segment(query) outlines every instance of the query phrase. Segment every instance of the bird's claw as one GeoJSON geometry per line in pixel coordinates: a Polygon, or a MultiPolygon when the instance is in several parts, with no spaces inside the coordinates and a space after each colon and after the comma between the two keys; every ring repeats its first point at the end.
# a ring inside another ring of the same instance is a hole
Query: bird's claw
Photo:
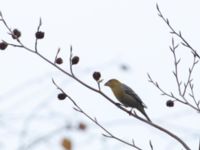
{"type": "Polygon", "coordinates": [[[115,103],[116,106],[121,106],[121,104],[119,103],[115,103]]]}
{"type": "Polygon", "coordinates": [[[129,112],[128,110],[129,115],[132,115],[133,107],[129,112]]]}

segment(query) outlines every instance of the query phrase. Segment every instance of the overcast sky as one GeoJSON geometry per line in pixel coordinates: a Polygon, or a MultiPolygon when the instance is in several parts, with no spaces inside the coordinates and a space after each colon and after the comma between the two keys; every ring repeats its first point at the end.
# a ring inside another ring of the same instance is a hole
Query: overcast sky
{"type": "MultiPolygon", "coordinates": [[[[177,90],[175,80],[172,73],[173,67],[173,58],[169,48],[172,36],[168,27],[157,15],[156,3],[158,3],[163,15],[169,18],[171,24],[177,31],[181,30],[183,35],[197,51],[200,46],[199,42],[200,26],[199,16],[200,12],[199,6],[200,2],[196,0],[187,1],[183,0],[153,1],[137,0],[68,0],[46,1],[32,0],[28,1],[22,0],[15,1],[9,0],[0,0],[1,5],[0,9],[11,28],[18,28],[22,33],[21,41],[30,48],[34,48],[34,35],[41,16],[42,24],[41,30],[45,31],[45,38],[39,41],[39,51],[53,61],[58,48],[61,48],[60,56],[64,59],[65,64],[61,67],[68,69],[69,49],[71,44],[73,47],[73,54],[80,56],[80,64],[74,67],[76,75],[92,86],[97,86],[92,78],[93,71],[100,71],[104,82],[111,78],[116,78],[127,84],[134,89],[143,100],[148,107],[147,112],[152,120],[180,136],[192,149],[197,149],[200,134],[199,123],[199,114],[190,108],[177,103],[175,108],[166,108],[165,103],[168,99],[160,95],[159,91],[148,82],[147,73],[150,73],[155,80],[159,82],[162,87],[168,91],[177,90]],[[123,71],[122,66],[127,66],[129,70],[123,71]]],[[[90,128],[87,134],[81,136],[81,139],[87,139],[81,143],[76,138],[80,138],[78,133],[62,133],[53,141],[49,140],[51,144],[57,148],[61,136],[67,136],[72,138],[75,144],[74,149],[93,149],[97,145],[96,149],[111,149],[122,150],[131,148],[111,139],[107,139],[102,142],[101,130],[79,113],[74,111],[71,104],[65,101],[60,102],[56,100],[57,92],[51,81],[52,77],[76,100],[91,116],[95,117],[112,132],[129,141],[133,139],[138,146],[144,149],[150,149],[148,142],[151,139],[155,149],[182,149],[181,145],[165,134],[131,117],[114,107],[103,98],[86,89],[67,77],[33,54],[21,49],[10,47],[0,53],[0,66],[1,70],[0,87],[0,98],[1,104],[0,109],[2,117],[1,120],[6,124],[2,128],[0,134],[12,139],[14,144],[10,145],[8,141],[4,140],[0,141],[0,145],[5,149],[15,149],[19,148],[20,143],[29,143],[30,139],[34,139],[52,130],[63,126],[67,120],[74,122],[84,120],[90,128]],[[34,114],[36,119],[30,123],[28,132],[34,131],[34,137],[28,134],[27,139],[20,138],[20,133],[23,130],[25,119],[34,114]],[[90,146],[85,144],[88,139],[93,139],[90,146]],[[56,117],[50,117],[53,113],[56,117]],[[38,123],[38,119],[43,120],[38,123]],[[40,130],[36,127],[40,126],[40,130]]],[[[183,59],[180,70],[184,80],[188,71],[188,67],[191,63],[192,58],[189,50],[181,46],[179,53],[179,57],[183,59]]],[[[1,23],[0,28],[0,39],[13,43],[5,28],[1,23]]],[[[198,65],[194,73],[196,91],[199,89],[199,68],[198,65]]],[[[114,97],[109,89],[102,86],[102,90],[112,98],[114,97]]],[[[48,147],[42,146],[31,147],[33,149],[42,150],[48,147]]],[[[175,42],[181,42],[176,37],[175,42]]],[[[196,96],[200,96],[197,91],[196,96]]]]}

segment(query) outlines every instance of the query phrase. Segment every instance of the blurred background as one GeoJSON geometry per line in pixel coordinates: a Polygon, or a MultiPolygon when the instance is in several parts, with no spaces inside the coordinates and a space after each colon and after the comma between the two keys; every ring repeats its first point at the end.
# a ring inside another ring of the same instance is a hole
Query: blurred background
{"type": "MultiPolygon", "coordinates": [[[[174,68],[173,56],[169,49],[172,36],[168,27],[157,15],[156,3],[158,3],[163,15],[169,18],[171,24],[177,31],[181,30],[183,35],[198,52],[200,27],[199,14],[199,1],[195,0],[187,1],[178,0],[158,1],[114,0],[68,0],[46,1],[32,0],[28,1],[22,0],[15,1],[9,0],[1,0],[0,10],[10,27],[19,29],[22,34],[21,40],[27,47],[34,48],[34,37],[41,16],[42,20],[41,30],[45,32],[45,38],[39,41],[38,46],[39,52],[54,62],[57,49],[61,49],[59,56],[63,58],[64,62],[61,67],[69,72],[69,64],[70,46],[73,45],[73,54],[80,57],[80,63],[74,67],[74,73],[82,80],[92,86],[98,88],[92,77],[94,71],[100,71],[103,81],[101,88],[108,95],[115,100],[110,90],[103,85],[109,78],[116,78],[132,87],[148,107],[146,111],[153,121],[176,134],[193,149],[197,149],[200,135],[199,121],[199,113],[189,107],[176,102],[173,108],[166,107],[166,102],[168,98],[161,96],[159,91],[148,81],[147,72],[160,84],[162,88],[169,92],[178,93],[175,79],[172,72],[174,68]]],[[[58,91],[52,82],[52,78],[78,103],[80,107],[93,117],[97,118],[98,122],[115,135],[130,142],[134,139],[135,144],[145,150],[150,149],[149,140],[153,143],[154,149],[165,150],[172,150],[183,149],[181,145],[164,133],[129,116],[121,111],[99,95],[79,84],[35,55],[25,50],[8,46],[6,50],[0,52],[0,67],[1,71],[0,82],[0,149],[5,150],[44,150],[49,149],[68,150],[104,150],[126,150],[132,148],[113,139],[105,138],[102,130],[84,116],[73,109],[73,105],[69,100],[59,101],[57,97],[58,91]]],[[[187,80],[188,69],[191,65],[193,58],[189,50],[181,46],[177,54],[181,59],[179,74],[183,81],[187,80]]],[[[9,35],[5,27],[0,23],[0,39],[11,43],[15,43],[9,35]]],[[[199,89],[199,64],[194,70],[195,96],[200,98],[199,89]]],[[[175,37],[175,44],[181,41],[175,37]]]]}

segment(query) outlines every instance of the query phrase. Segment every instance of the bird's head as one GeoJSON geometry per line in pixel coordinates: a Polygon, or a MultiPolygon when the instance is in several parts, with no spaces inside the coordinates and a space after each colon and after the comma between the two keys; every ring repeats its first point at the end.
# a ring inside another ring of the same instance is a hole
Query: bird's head
{"type": "Polygon", "coordinates": [[[119,81],[116,79],[111,79],[104,84],[104,85],[109,87],[112,88],[116,87],[120,85],[121,85],[120,81],[119,81]]]}

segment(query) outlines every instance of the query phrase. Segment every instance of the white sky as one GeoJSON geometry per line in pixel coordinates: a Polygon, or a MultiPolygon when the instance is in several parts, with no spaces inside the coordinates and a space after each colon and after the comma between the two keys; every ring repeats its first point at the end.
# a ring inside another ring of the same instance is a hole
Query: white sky
{"type": "MultiPolygon", "coordinates": [[[[41,30],[45,31],[45,39],[38,42],[39,46],[40,52],[53,61],[57,50],[60,47],[62,51],[61,55],[64,59],[66,63],[63,67],[68,68],[69,47],[72,45],[74,54],[80,56],[80,64],[74,68],[76,73],[81,79],[94,86],[96,86],[91,76],[92,72],[97,70],[101,71],[104,81],[114,77],[128,84],[138,93],[148,107],[147,112],[152,120],[180,136],[193,149],[197,149],[200,134],[199,123],[199,114],[193,110],[177,103],[175,108],[169,108],[165,107],[165,102],[167,98],[161,96],[157,89],[147,82],[147,72],[150,73],[155,80],[159,81],[162,87],[170,91],[176,89],[175,81],[172,74],[173,64],[172,56],[169,50],[171,39],[168,28],[164,22],[157,16],[156,3],[158,3],[163,14],[169,18],[170,22],[177,30],[181,30],[183,35],[196,50],[200,47],[199,40],[200,27],[199,15],[200,17],[199,1],[195,0],[188,1],[178,0],[159,1],[131,0],[68,0],[46,1],[32,0],[28,1],[22,0],[15,1],[7,0],[0,0],[0,9],[11,28],[17,28],[22,31],[22,35],[21,39],[28,47],[34,47],[34,34],[41,16],[43,24],[41,30]],[[128,65],[130,70],[126,72],[121,71],[119,66],[123,64],[128,65]]],[[[89,127],[89,132],[82,135],[79,133],[60,133],[64,136],[71,137],[74,142],[74,149],[114,149],[118,150],[131,149],[118,142],[111,139],[105,139],[101,137],[102,130],[95,126],[83,116],[74,111],[71,104],[66,101],[61,102],[56,100],[57,91],[51,82],[52,77],[61,84],[80,105],[90,114],[95,117],[112,132],[129,141],[133,138],[136,144],[145,150],[150,148],[147,142],[151,139],[155,149],[181,149],[180,144],[163,133],[128,116],[114,107],[103,98],[82,87],[61,73],[39,58],[24,50],[11,47],[0,53],[0,63],[1,75],[0,82],[1,120],[5,123],[0,134],[8,138],[12,138],[13,144],[6,140],[0,140],[0,146],[4,145],[3,149],[17,149],[21,140],[26,143],[28,138],[33,139],[63,125],[68,120],[74,122],[84,120],[89,127]],[[32,114],[36,118],[29,124],[29,132],[34,130],[34,135],[30,135],[27,139],[19,139],[19,134],[24,126],[24,120],[32,114]],[[91,145],[84,144],[90,140],[91,145]],[[55,115],[55,117],[48,117],[51,115],[55,115]]],[[[184,78],[188,70],[184,70],[191,61],[190,54],[187,49],[183,48],[181,54],[183,61],[181,72],[184,78]]],[[[4,40],[12,41],[7,34],[5,29],[1,24],[0,29],[0,38],[4,40]]],[[[57,147],[59,139],[63,136],[54,137],[55,141],[50,139],[48,148],[53,146],[57,147]]],[[[42,150],[47,148],[45,144],[40,144],[41,146],[32,147],[32,149],[42,150]]],[[[195,80],[199,84],[199,66],[197,66],[195,80]]],[[[114,98],[109,89],[102,86],[103,91],[114,98]]],[[[195,83],[196,91],[200,88],[195,83]]],[[[196,96],[200,96],[197,92],[196,96]]]]}

